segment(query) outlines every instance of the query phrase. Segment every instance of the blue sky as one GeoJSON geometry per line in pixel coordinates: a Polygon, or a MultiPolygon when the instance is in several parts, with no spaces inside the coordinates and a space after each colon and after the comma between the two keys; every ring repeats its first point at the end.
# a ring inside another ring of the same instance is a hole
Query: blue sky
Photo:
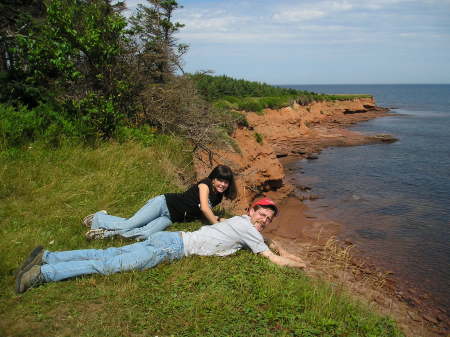
{"type": "MultiPolygon", "coordinates": [[[[257,0],[253,1],[237,0],[178,0],[184,8],[177,10],[175,20],[186,25],[178,35],[179,41],[190,45],[190,49],[185,58],[185,71],[213,70],[215,74],[275,84],[309,84],[450,83],[450,0],[306,0],[302,1],[284,0],[257,0]]],[[[142,0],[126,0],[128,7],[132,10],[142,0]]]]}

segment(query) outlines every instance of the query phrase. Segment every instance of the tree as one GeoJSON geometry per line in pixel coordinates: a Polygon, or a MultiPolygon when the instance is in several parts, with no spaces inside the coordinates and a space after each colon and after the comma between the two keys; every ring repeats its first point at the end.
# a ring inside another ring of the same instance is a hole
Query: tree
{"type": "Polygon", "coordinates": [[[138,46],[138,54],[140,69],[142,73],[154,83],[167,83],[170,78],[174,73],[178,69],[182,71],[182,56],[187,52],[188,46],[185,44],[178,44],[174,35],[185,25],[176,22],[172,22],[173,16],[173,12],[177,9],[183,7],[173,0],[147,0],[150,7],[139,4],[136,14],[129,19],[132,26],[132,30],[136,38],[136,43],[138,46]]]}
{"type": "Polygon", "coordinates": [[[10,71],[14,68],[16,56],[14,52],[15,46],[15,37],[19,34],[27,34],[33,23],[35,21],[45,16],[46,9],[43,0],[3,0],[0,4],[0,72],[6,72],[10,71]]]}
{"type": "Polygon", "coordinates": [[[35,95],[37,90],[24,84],[28,75],[25,66],[27,62],[20,44],[20,40],[27,36],[37,29],[45,20],[46,12],[46,7],[43,0],[3,0],[0,4],[0,102],[6,101],[18,97],[20,100],[29,101],[26,97],[35,95]]]}

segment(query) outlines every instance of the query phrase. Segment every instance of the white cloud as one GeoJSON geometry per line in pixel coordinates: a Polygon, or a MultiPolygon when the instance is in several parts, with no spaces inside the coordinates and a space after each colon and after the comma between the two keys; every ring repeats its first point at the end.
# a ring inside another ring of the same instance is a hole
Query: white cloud
{"type": "MultiPolygon", "coordinates": [[[[217,72],[252,79],[269,80],[272,75],[274,83],[282,83],[303,81],[340,82],[344,80],[342,73],[330,74],[327,69],[355,68],[356,63],[361,71],[346,72],[350,77],[346,81],[385,81],[387,77],[382,78],[383,61],[389,69],[402,66],[405,55],[413,55],[417,60],[425,58],[432,59],[448,68],[448,61],[441,61],[448,54],[450,37],[450,24],[446,17],[449,12],[449,0],[272,0],[248,1],[242,0],[186,1],[185,7],[177,12],[175,20],[186,25],[177,36],[192,46],[186,63],[191,71],[211,68],[217,72]],[[372,77],[365,71],[373,68],[374,63],[381,67],[372,73],[372,77]],[[311,77],[305,78],[305,69],[311,69],[311,77]],[[352,75],[361,77],[355,80],[350,79],[352,75]],[[269,74],[266,69],[277,69],[269,74]]],[[[387,74],[396,80],[397,74],[387,74]]],[[[432,81],[431,77],[423,81],[432,81]]]]}
{"type": "Polygon", "coordinates": [[[278,12],[273,15],[273,19],[278,22],[299,22],[317,19],[323,17],[327,14],[321,10],[315,9],[287,9],[282,11],[278,12]]]}
{"type": "Polygon", "coordinates": [[[236,27],[243,25],[249,22],[250,18],[248,17],[229,14],[222,10],[217,10],[215,11],[198,11],[194,12],[190,11],[185,11],[177,20],[183,23],[185,26],[184,30],[191,32],[199,31],[204,32],[229,32],[235,30],[236,27]]]}
{"type": "Polygon", "coordinates": [[[358,2],[353,3],[348,0],[337,1],[339,0],[334,0],[332,1],[317,1],[313,3],[305,3],[301,5],[295,4],[296,5],[285,6],[273,14],[272,18],[278,22],[286,22],[288,23],[309,21],[326,17],[334,14],[337,12],[343,12],[352,10],[357,6],[358,2]]]}
{"type": "Polygon", "coordinates": [[[348,1],[332,1],[329,3],[329,7],[339,11],[345,11],[350,10],[354,8],[354,5],[348,1]]]}

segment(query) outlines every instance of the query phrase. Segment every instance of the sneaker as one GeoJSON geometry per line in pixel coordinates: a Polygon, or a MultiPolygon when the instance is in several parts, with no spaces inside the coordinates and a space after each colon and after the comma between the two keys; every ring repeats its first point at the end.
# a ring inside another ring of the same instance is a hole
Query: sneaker
{"type": "Polygon", "coordinates": [[[37,265],[33,265],[28,271],[23,271],[17,276],[16,281],[16,293],[23,293],[32,287],[36,287],[46,282],[42,273],[41,272],[41,266],[37,265]]]}
{"type": "Polygon", "coordinates": [[[92,226],[92,222],[94,217],[96,213],[99,213],[108,214],[106,210],[102,210],[95,213],[91,214],[87,216],[82,220],[82,224],[87,227],[90,228],[92,226]]]}
{"type": "Polygon", "coordinates": [[[20,272],[24,272],[29,270],[33,265],[42,265],[43,263],[44,247],[42,246],[36,246],[31,252],[27,258],[23,263],[20,268],[16,270],[15,276],[17,276],[20,272]]]}
{"type": "Polygon", "coordinates": [[[101,239],[105,238],[104,234],[108,231],[104,229],[91,229],[85,233],[85,236],[87,240],[92,240],[101,239]]]}

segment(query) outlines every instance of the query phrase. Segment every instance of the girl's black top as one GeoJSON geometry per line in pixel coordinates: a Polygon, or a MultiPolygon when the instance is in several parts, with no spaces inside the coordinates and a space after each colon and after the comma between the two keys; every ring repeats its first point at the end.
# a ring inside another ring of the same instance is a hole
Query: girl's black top
{"type": "Polygon", "coordinates": [[[209,194],[208,199],[210,208],[213,208],[221,202],[223,197],[223,193],[216,192],[212,184],[212,179],[206,178],[191,186],[187,191],[180,193],[170,193],[164,194],[166,199],[167,206],[169,210],[172,222],[187,222],[199,219],[202,215],[200,208],[199,188],[198,185],[202,183],[207,185],[209,188],[209,194]]]}

